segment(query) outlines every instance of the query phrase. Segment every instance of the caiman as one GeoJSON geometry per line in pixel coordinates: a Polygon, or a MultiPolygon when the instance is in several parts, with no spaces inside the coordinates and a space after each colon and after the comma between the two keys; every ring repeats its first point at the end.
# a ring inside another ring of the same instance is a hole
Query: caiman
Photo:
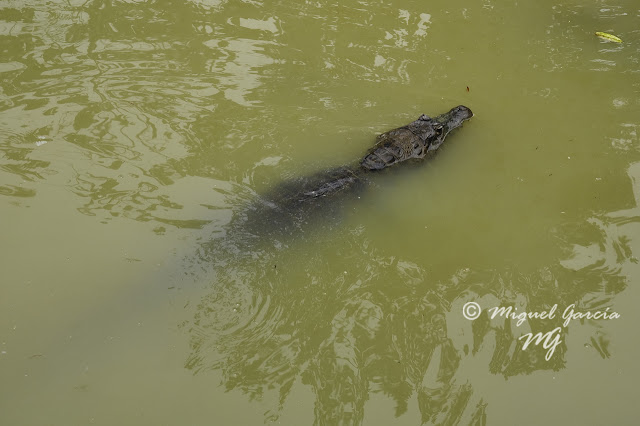
{"type": "Polygon", "coordinates": [[[468,107],[460,105],[441,115],[433,117],[423,114],[416,120],[406,125],[389,131],[378,136],[375,144],[359,162],[322,172],[279,185],[275,190],[261,198],[261,202],[251,208],[247,214],[265,226],[265,221],[282,228],[298,227],[308,220],[308,212],[315,211],[323,215],[327,197],[334,198],[336,194],[367,182],[369,176],[382,170],[406,162],[418,162],[431,157],[437,152],[451,131],[459,127],[474,115],[468,107]]]}

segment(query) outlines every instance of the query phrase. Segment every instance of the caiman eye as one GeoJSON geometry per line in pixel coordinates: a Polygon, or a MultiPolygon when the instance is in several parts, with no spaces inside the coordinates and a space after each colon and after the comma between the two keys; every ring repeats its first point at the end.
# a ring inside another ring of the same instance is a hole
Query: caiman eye
{"type": "Polygon", "coordinates": [[[443,131],[443,127],[444,126],[440,125],[435,128],[436,133],[438,136],[442,135],[443,131]]]}

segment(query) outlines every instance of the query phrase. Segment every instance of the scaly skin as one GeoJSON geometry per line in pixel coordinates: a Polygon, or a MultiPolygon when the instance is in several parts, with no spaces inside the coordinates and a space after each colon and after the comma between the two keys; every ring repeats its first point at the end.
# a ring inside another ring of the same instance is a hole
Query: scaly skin
{"type": "Polygon", "coordinates": [[[326,196],[349,186],[358,180],[364,173],[381,170],[409,160],[419,160],[432,155],[438,150],[449,133],[453,130],[461,126],[463,122],[471,118],[473,114],[469,108],[460,105],[441,115],[433,118],[423,114],[417,120],[402,127],[391,130],[378,136],[375,144],[357,166],[343,167],[331,171],[332,177],[311,190],[301,191],[301,198],[312,198],[326,196]]]}
{"type": "Polygon", "coordinates": [[[411,159],[421,159],[430,154],[434,153],[440,147],[451,130],[461,126],[463,122],[471,118],[474,114],[467,107],[460,105],[437,117],[432,118],[424,114],[415,121],[407,125],[382,134],[378,136],[376,144],[363,159],[360,164],[365,170],[380,170],[411,159]]]}
{"type": "Polygon", "coordinates": [[[369,181],[368,175],[377,173],[381,170],[409,161],[419,161],[431,156],[439,149],[449,133],[474,115],[466,106],[458,106],[446,113],[433,118],[423,115],[408,125],[391,130],[378,136],[375,146],[357,163],[323,171],[312,175],[285,182],[263,197],[246,212],[249,219],[243,226],[247,227],[256,226],[256,234],[265,229],[264,225],[268,223],[277,229],[286,230],[296,229],[308,221],[310,217],[320,214],[324,216],[330,215],[329,211],[339,203],[341,193],[346,196],[347,188],[356,194],[369,181]],[[330,197],[335,203],[330,203],[326,197],[330,197]]]}

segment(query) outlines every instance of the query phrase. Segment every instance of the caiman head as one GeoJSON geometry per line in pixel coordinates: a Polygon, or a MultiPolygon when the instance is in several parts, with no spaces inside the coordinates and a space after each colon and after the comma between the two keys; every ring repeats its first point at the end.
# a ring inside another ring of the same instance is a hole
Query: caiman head
{"type": "Polygon", "coordinates": [[[443,114],[433,118],[423,114],[415,121],[407,125],[382,134],[377,139],[377,143],[361,161],[361,167],[370,170],[380,170],[400,162],[412,159],[420,159],[438,150],[449,133],[453,130],[461,126],[463,122],[471,118],[473,114],[469,108],[460,105],[443,114]]]}

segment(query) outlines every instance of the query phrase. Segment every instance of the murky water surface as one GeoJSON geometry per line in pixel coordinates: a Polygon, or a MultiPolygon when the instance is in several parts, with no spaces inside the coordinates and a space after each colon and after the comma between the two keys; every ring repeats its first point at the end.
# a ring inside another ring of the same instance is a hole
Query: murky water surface
{"type": "Polygon", "coordinates": [[[443,425],[635,424],[639,351],[637,335],[640,270],[640,161],[638,131],[640,112],[640,6],[632,0],[582,2],[316,1],[4,1],[0,5],[0,423],[8,425],[308,424],[443,425]],[[250,227],[244,219],[259,198],[288,182],[358,160],[374,142],[376,134],[412,121],[423,113],[437,115],[460,103],[472,108],[476,116],[453,134],[432,161],[379,174],[366,189],[344,193],[297,216],[299,229],[285,234],[270,226],[267,215],[250,227]],[[555,318],[491,318],[491,307],[511,307],[513,313],[550,311],[557,304],[555,318]],[[564,326],[563,311],[572,304],[577,312],[619,312],[620,319],[575,319],[564,326]],[[476,301],[484,311],[476,321],[464,319],[463,306],[476,301]],[[624,39],[621,45],[596,38],[594,31],[610,32],[624,39]],[[527,333],[547,338],[526,345],[527,333]]]}

